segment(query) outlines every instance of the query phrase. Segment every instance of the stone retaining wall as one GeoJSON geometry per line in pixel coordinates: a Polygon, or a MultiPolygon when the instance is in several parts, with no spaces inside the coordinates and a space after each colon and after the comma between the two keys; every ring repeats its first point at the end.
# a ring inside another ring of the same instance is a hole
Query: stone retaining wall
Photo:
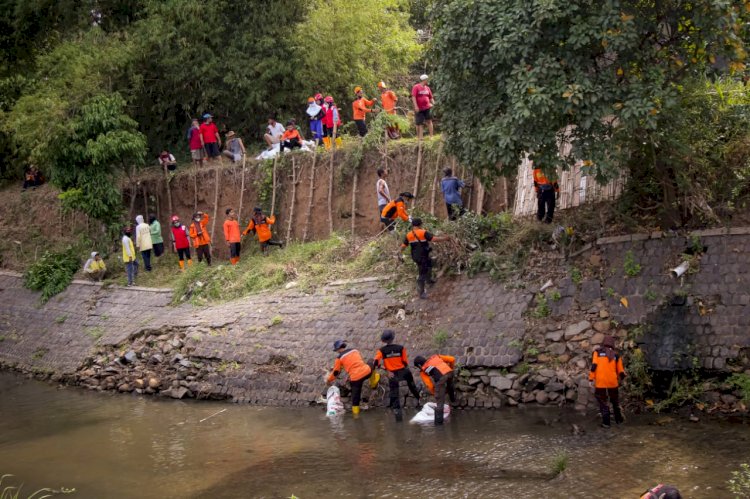
{"type": "MultiPolygon", "coordinates": [[[[17,274],[0,273],[0,364],[94,389],[216,399],[271,405],[305,405],[315,400],[323,387],[324,373],[333,363],[332,341],[343,337],[370,358],[378,347],[382,329],[393,328],[412,356],[437,352],[458,356],[460,403],[466,407],[498,407],[528,403],[553,404],[575,403],[580,410],[592,403],[586,380],[591,351],[607,333],[640,345],[655,369],[680,369],[698,364],[713,371],[749,371],[750,325],[750,229],[697,234],[708,250],[694,261],[694,270],[681,279],[671,277],[668,270],[679,263],[686,246],[698,239],[652,234],[600,241],[568,264],[580,270],[557,280],[541,296],[534,293],[542,283],[528,283],[528,290],[508,289],[486,277],[444,279],[436,285],[427,301],[414,299],[412,288],[392,288],[373,278],[332,284],[309,295],[293,290],[257,295],[210,307],[171,306],[171,291],[139,288],[103,288],[96,284],[75,281],[66,291],[40,306],[37,295],[23,288],[17,274]],[[631,276],[623,268],[626,257],[630,260],[631,276]]],[[[372,404],[383,403],[384,385],[367,395],[372,404]]],[[[559,270],[567,264],[555,253],[549,252],[549,265],[559,270]]]]}

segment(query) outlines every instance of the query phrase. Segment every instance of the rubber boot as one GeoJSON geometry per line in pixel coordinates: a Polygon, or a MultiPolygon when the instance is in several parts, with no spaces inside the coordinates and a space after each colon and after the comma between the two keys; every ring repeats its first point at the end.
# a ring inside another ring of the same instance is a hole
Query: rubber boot
{"type": "Polygon", "coordinates": [[[192,266],[192,259],[188,259],[187,264],[188,267],[192,266]]]}
{"type": "Polygon", "coordinates": [[[622,409],[618,405],[614,405],[613,410],[614,408],[614,419],[616,424],[621,424],[625,422],[625,418],[623,414],[622,413],[622,409]]]}
{"type": "Polygon", "coordinates": [[[329,137],[324,137],[323,139],[323,143],[326,150],[330,150],[331,148],[331,138],[329,137]]]}
{"type": "Polygon", "coordinates": [[[183,260],[179,260],[179,266],[181,271],[184,271],[185,267],[185,262],[183,260]]]}
{"type": "Polygon", "coordinates": [[[343,145],[343,143],[341,137],[337,137],[335,140],[335,143],[336,149],[340,149],[343,145]]]}
{"type": "Polygon", "coordinates": [[[375,389],[377,387],[380,380],[380,374],[376,372],[371,375],[371,376],[369,380],[370,387],[371,389],[375,389]]]}
{"type": "Polygon", "coordinates": [[[425,285],[424,281],[417,280],[417,290],[420,298],[422,299],[426,299],[427,295],[425,289],[425,285]]]}
{"type": "Polygon", "coordinates": [[[394,409],[395,420],[398,422],[404,421],[403,420],[403,414],[401,408],[398,408],[394,409]]]}
{"type": "Polygon", "coordinates": [[[352,413],[354,416],[358,416],[360,413],[360,407],[358,406],[352,406],[352,413]]]}
{"type": "Polygon", "coordinates": [[[436,409],[434,423],[436,425],[442,425],[444,420],[444,415],[442,411],[437,411],[436,409]]]}

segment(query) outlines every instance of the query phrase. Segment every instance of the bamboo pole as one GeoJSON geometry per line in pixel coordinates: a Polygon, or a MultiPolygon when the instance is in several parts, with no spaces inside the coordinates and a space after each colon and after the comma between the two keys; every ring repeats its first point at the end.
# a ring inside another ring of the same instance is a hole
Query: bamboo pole
{"type": "Polygon", "coordinates": [[[246,155],[243,155],[242,168],[241,187],[240,192],[240,196],[238,212],[238,220],[241,225],[241,215],[243,204],[244,193],[245,187],[245,175],[246,155]]]}
{"type": "Polygon", "coordinates": [[[168,205],[169,216],[174,215],[172,198],[171,189],[171,180],[169,176],[168,170],[165,169],[165,177],[166,189],[168,205]]]}
{"type": "Polygon", "coordinates": [[[418,141],[418,153],[417,160],[416,171],[413,189],[412,193],[415,197],[414,206],[416,207],[417,200],[419,199],[418,194],[419,184],[421,173],[422,149],[422,141],[418,141]]]}
{"type": "MultiPolygon", "coordinates": [[[[213,215],[212,222],[211,231],[210,235],[212,240],[214,239],[214,233],[216,222],[218,206],[219,189],[220,177],[220,169],[215,167],[215,192],[213,205],[214,205],[213,215]]],[[[223,168],[223,160],[221,156],[219,156],[219,161],[222,170],[223,168]]]]}
{"type": "Polygon", "coordinates": [[[197,163],[193,161],[193,167],[194,165],[193,172],[194,194],[194,208],[193,213],[197,212],[198,202],[198,197],[197,178],[198,172],[197,163]]]}
{"type": "Polygon", "coordinates": [[[332,234],[334,229],[333,224],[332,203],[333,193],[334,171],[335,140],[337,133],[337,124],[334,123],[334,127],[332,137],[333,144],[332,144],[330,160],[329,171],[328,200],[328,212],[329,234],[330,236],[332,234]]]}
{"type": "Polygon", "coordinates": [[[306,216],[306,220],[303,233],[302,240],[304,242],[306,242],[308,237],[311,220],[312,213],[314,206],[315,175],[316,162],[317,156],[317,148],[314,152],[310,176],[309,194],[308,203],[308,208],[306,216]]]}
{"type": "Polygon", "coordinates": [[[359,172],[355,171],[353,177],[352,197],[351,206],[351,233],[352,237],[354,237],[356,226],[356,198],[358,179],[358,173],[359,172]]]}
{"type": "Polygon", "coordinates": [[[443,145],[441,141],[441,143],[438,150],[437,157],[431,189],[430,210],[431,215],[435,216],[435,205],[436,191],[440,167],[440,163],[443,145]]]}
{"type": "Polygon", "coordinates": [[[274,157],[272,173],[272,191],[271,212],[272,216],[275,212],[276,196],[277,174],[277,164],[278,156],[274,157]]]}
{"type": "Polygon", "coordinates": [[[142,185],[142,193],[144,200],[144,213],[143,215],[146,220],[148,217],[148,200],[146,186],[144,182],[142,185]]]}
{"type": "Polygon", "coordinates": [[[295,158],[292,156],[292,187],[289,216],[287,225],[286,240],[287,242],[291,240],[291,234],[293,221],[295,212],[296,196],[297,184],[299,184],[304,168],[304,162],[300,167],[299,172],[297,172],[295,158]]]}

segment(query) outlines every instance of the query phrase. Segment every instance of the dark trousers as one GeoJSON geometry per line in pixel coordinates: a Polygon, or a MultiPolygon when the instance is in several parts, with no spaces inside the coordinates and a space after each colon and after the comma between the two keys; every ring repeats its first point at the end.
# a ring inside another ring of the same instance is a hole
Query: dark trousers
{"type": "Polygon", "coordinates": [[[152,270],[151,263],[151,249],[148,250],[142,251],[141,250],[141,254],[143,259],[145,270],[150,272],[152,270]]]}
{"type": "Polygon", "coordinates": [[[401,409],[399,393],[401,381],[406,381],[409,390],[415,398],[419,405],[419,391],[417,388],[412,374],[408,367],[405,367],[401,369],[390,373],[389,382],[389,407],[397,411],[401,409]]]}
{"type": "Polygon", "coordinates": [[[624,421],[619,403],[619,392],[618,388],[595,388],[595,396],[597,400],[602,418],[602,424],[609,426],[610,424],[610,403],[612,404],[614,412],[615,422],[619,424],[624,421]]]}
{"type": "Polygon", "coordinates": [[[241,243],[237,242],[238,243],[230,243],[229,245],[230,257],[232,258],[236,258],[240,257],[241,247],[241,243]]]}
{"type": "Polygon", "coordinates": [[[537,219],[546,223],[551,223],[554,215],[555,205],[555,193],[554,189],[549,189],[547,190],[540,190],[538,194],[538,204],[537,219]]]}
{"type": "Polygon", "coordinates": [[[281,141],[280,144],[280,152],[282,152],[286,148],[291,150],[295,148],[301,148],[301,144],[299,140],[297,138],[293,138],[293,139],[281,141]]]}
{"type": "Polygon", "coordinates": [[[368,132],[367,126],[365,120],[354,120],[355,123],[359,134],[363,138],[368,132]]]}
{"type": "Polygon", "coordinates": [[[378,206],[378,212],[380,216],[380,220],[388,231],[393,231],[395,227],[396,221],[392,219],[382,217],[382,212],[386,205],[384,204],[378,206]]]}
{"type": "Polygon", "coordinates": [[[260,246],[263,253],[267,251],[268,246],[274,246],[283,247],[283,243],[281,242],[276,241],[272,240],[268,240],[266,241],[260,242],[260,246]]]}
{"type": "Polygon", "coordinates": [[[435,385],[435,397],[436,401],[435,418],[435,424],[443,424],[443,415],[446,392],[448,395],[451,403],[455,403],[456,399],[454,381],[454,376],[453,372],[449,372],[440,378],[435,385]]]}
{"type": "Polygon", "coordinates": [[[207,244],[196,247],[196,251],[198,262],[202,262],[205,257],[207,265],[210,266],[211,264],[210,244],[207,244]]]}
{"type": "Polygon", "coordinates": [[[419,271],[417,282],[418,290],[420,294],[424,292],[425,288],[425,284],[432,281],[432,259],[428,256],[417,262],[416,261],[419,271]]]}
{"type": "Polygon", "coordinates": [[[364,382],[368,380],[372,375],[374,371],[372,367],[372,363],[371,361],[367,363],[370,365],[370,373],[364,377],[355,381],[350,380],[351,392],[351,398],[352,406],[359,406],[361,399],[361,395],[364,382]]]}
{"type": "Polygon", "coordinates": [[[463,205],[446,203],[447,211],[449,219],[453,221],[465,213],[465,209],[463,205]]]}
{"type": "Polygon", "coordinates": [[[178,259],[181,261],[186,260],[184,259],[190,260],[191,258],[190,247],[185,247],[187,248],[178,248],[177,251],[178,255],[178,259]]]}
{"type": "Polygon", "coordinates": [[[154,243],[153,246],[154,256],[156,257],[160,257],[164,252],[164,244],[162,243],[154,243]]]}

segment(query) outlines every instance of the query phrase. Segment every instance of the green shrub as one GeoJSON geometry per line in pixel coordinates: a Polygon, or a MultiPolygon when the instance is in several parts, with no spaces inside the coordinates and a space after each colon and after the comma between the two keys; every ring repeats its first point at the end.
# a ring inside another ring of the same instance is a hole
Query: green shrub
{"type": "Polygon", "coordinates": [[[440,329],[435,333],[433,337],[433,341],[436,347],[441,348],[445,346],[450,336],[446,330],[440,329]]]}
{"type": "Polygon", "coordinates": [[[736,373],[727,379],[727,382],[736,387],[741,394],[742,401],[746,403],[750,402],[750,376],[746,374],[742,373],[736,373]]]}
{"type": "Polygon", "coordinates": [[[727,482],[730,490],[737,498],[746,498],[750,497],[750,465],[744,463],[740,465],[740,469],[732,472],[732,478],[727,482]]]}
{"type": "Polygon", "coordinates": [[[539,319],[544,318],[549,316],[551,311],[548,305],[547,299],[544,294],[541,293],[536,296],[536,304],[535,308],[531,312],[532,317],[539,319]]]}
{"type": "Polygon", "coordinates": [[[635,277],[641,272],[642,268],[640,264],[636,262],[632,251],[630,250],[625,253],[623,264],[623,269],[626,275],[630,277],[635,277]]]}
{"type": "Polygon", "coordinates": [[[47,302],[51,297],[65,290],[72,280],[75,273],[78,269],[80,264],[79,260],[73,254],[71,250],[66,250],[65,252],[55,253],[45,252],[42,257],[32,264],[24,274],[24,286],[35,291],[41,291],[41,299],[43,303],[47,302]]]}
{"type": "Polygon", "coordinates": [[[551,472],[556,476],[566,470],[568,466],[569,458],[567,452],[561,449],[554,457],[550,467],[551,472]]]}

